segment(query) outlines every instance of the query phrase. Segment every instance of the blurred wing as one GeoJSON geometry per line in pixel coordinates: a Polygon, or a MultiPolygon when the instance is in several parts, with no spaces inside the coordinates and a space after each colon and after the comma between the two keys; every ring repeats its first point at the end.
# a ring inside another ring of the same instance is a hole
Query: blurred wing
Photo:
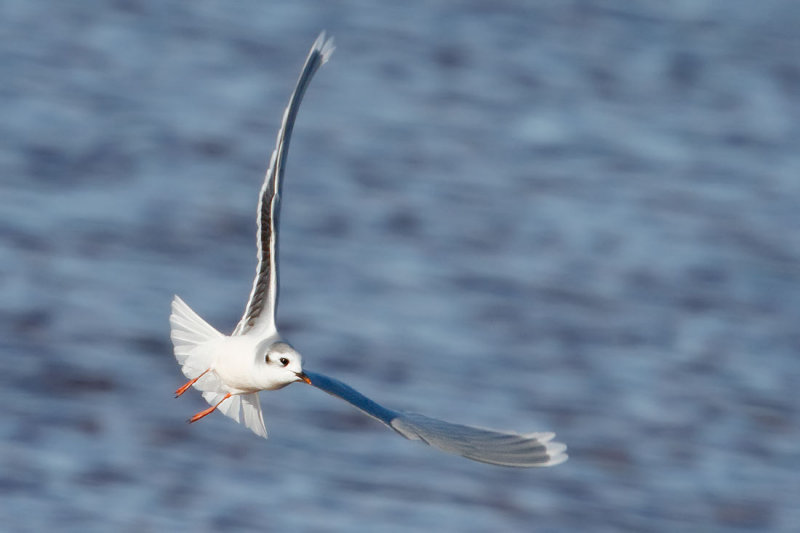
{"type": "Polygon", "coordinates": [[[291,135],[302,98],[315,72],[327,61],[334,49],[333,39],[326,39],[323,31],[314,43],[304,65],[296,86],[285,111],[275,146],[260,194],[258,210],[258,267],[252,290],[243,316],[232,334],[243,334],[252,329],[275,331],[275,317],[278,295],[278,230],[281,187],[291,135]]]}
{"type": "Polygon", "coordinates": [[[552,466],[567,461],[566,447],[563,443],[553,442],[554,433],[534,433],[522,434],[496,431],[451,423],[414,413],[404,413],[391,410],[376,403],[342,382],[323,375],[306,371],[312,385],[327,393],[345,400],[372,417],[382,422],[409,440],[420,440],[442,451],[462,456],[477,461],[497,465],[517,467],[552,466]]]}

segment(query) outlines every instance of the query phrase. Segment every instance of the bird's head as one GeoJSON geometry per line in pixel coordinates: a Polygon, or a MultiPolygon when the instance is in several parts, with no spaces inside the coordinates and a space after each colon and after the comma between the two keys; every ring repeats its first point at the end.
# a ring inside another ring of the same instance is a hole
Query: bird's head
{"type": "Polygon", "coordinates": [[[261,370],[259,376],[265,389],[278,389],[295,382],[302,381],[311,384],[309,379],[302,371],[302,357],[295,349],[286,342],[279,341],[270,344],[262,355],[259,364],[261,370]]]}

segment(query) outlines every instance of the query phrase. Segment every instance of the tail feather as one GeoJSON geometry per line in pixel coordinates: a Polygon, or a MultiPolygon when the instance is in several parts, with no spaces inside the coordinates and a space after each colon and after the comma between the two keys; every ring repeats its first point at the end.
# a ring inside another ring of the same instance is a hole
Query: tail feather
{"type": "MultiPolygon", "coordinates": [[[[174,348],[174,353],[184,375],[189,379],[194,379],[213,366],[215,352],[208,343],[226,337],[197,315],[180,297],[175,296],[172,302],[170,319],[171,329],[171,338],[174,348]]],[[[218,410],[238,423],[242,423],[258,435],[266,438],[267,434],[263,419],[258,393],[231,396],[220,404],[218,410]]],[[[193,386],[202,392],[205,400],[211,405],[219,403],[230,390],[213,370],[204,374],[193,386]]]]}
{"type": "MultiPolygon", "coordinates": [[[[172,312],[170,316],[171,336],[174,348],[174,353],[184,375],[189,379],[193,379],[209,369],[213,363],[214,351],[209,348],[209,342],[219,339],[224,336],[207,323],[180,298],[176,295],[172,302],[172,312]]],[[[208,372],[193,385],[200,391],[223,391],[223,384],[214,372],[208,372]]]]}
{"type": "Polygon", "coordinates": [[[260,400],[258,392],[249,394],[242,395],[242,422],[256,434],[267,439],[267,431],[264,423],[260,400]]]}
{"type": "MultiPolygon", "coordinates": [[[[267,431],[264,422],[258,393],[251,393],[232,396],[219,405],[218,410],[238,423],[240,423],[251,429],[256,435],[267,438],[267,431]]],[[[224,393],[212,391],[207,391],[202,393],[204,398],[210,405],[215,405],[223,399],[224,393]]]]}
{"type": "Polygon", "coordinates": [[[170,317],[171,331],[171,338],[173,343],[176,358],[180,364],[184,364],[189,357],[196,354],[196,348],[209,341],[222,337],[223,335],[205,321],[186,304],[177,294],[172,301],[172,312],[170,317]]]}

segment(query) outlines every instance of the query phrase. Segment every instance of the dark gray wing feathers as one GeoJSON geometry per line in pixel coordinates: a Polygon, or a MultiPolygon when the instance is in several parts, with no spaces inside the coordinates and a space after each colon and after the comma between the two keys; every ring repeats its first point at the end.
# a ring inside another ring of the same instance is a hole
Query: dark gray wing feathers
{"type": "Polygon", "coordinates": [[[257,326],[267,329],[275,330],[275,315],[278,298],[278,231],[281,188],[291,136],[298,111],[304,95],[316,71],[327,61],[334,49],[332,39],[326,39],[324,31],[316,40],[310,51],[284,114],[281,126],[278,133],[276,143],[259,197],[257,225],[258,266],[250,297],[243,316],[233,334],[242,334],[257,326]]]}

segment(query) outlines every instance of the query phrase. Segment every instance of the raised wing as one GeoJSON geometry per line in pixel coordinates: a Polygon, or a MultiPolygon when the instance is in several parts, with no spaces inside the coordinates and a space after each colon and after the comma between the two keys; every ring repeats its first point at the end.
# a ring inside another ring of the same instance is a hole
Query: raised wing
{"type": "Polygon", "coordinates": [[[327,39],[323,31],[313,44],[284,114],[270,162],[260,194],[258,210],[258,262],[257,271],[252,290],[243,316],[233,333],[234,335],[246,333],[251,330],[268,331],[275,332],[275,318],[278,296],[278,229],[281,187],[291,135],[302,98],[314,74],[327,61],[334,49],[333,39],[327,39]]]}
{"type": "Polygon", "coordinates": [[[451,423],[414,413],[405,413],[391,410],[376,403],[342,382],[320,374],[305,371],[312,385],[327,393],[345,400],[370,416],[382,422],[406,438],[412,440],[420,440],[442,451],[462,456],[476,461],[503,466],[518,467],[552,466],[567,461],[566,447],[563,443],[552,442],[555,433],[535,433],[521,434],[484,429],[451,423]]]}

